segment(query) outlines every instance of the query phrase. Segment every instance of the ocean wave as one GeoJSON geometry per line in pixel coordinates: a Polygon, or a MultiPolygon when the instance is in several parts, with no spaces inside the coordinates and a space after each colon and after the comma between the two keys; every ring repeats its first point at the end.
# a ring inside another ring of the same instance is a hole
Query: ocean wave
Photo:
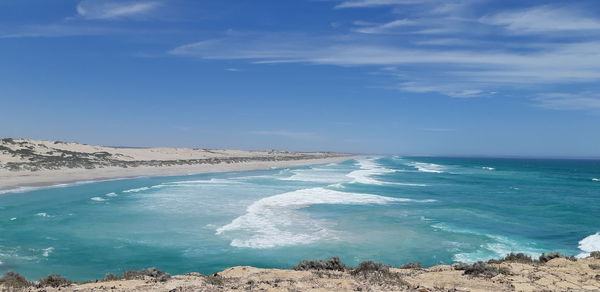
{"type": "Polygon", "coordinates": [[[145,191],[147,190],[161,188],[165,186],[166,185],[156,185],[154,186],[146,187],[142,187],[138,188],[130,189],[122,191],[124,193],[135,193],[145,191]]]}
{"type": "Polygon", "coordinates": [[[105,196],[110,197],[117,197],[118,195],[114,192],[110,192],[112,193],[105,194],[105,196]]]}
{"type": "Polygon", "coordinates": [[[387,182],[379,181],[371,176],[377,175],[381,175],[396,172],[396,170],[386,168],[382,166],[372,159],[362,159],[357,161],[360,168],[361,169],[353,171],[345,175],[348,177],[353,179],[350,183],[356,183],[376,185],[394,185],[417,186],[427,186],[424,184],[401,183],[393,182],[387,182]]]}
{"type": "Polygon", "coordinates": [[[236,247],[259,248],[269,248],[283,246],[307,244],[322,240],[332,240],[337,238],[338,233],[327,228],[332,224],[325,220],[312,219],[297,210],[313,205],[328,204],[343,204],[350,205],[357,204],[361,205],[370,204],[385,204],[395,202],[431,202],[431,200],[416,200],[401,198],[394,198],[370,194],[348,193],[318,187],[289,192],[261,199],[255,202],[248,207],[245,214],[235,219],[230,223],[217,229],[216,235],[235,232],[235,237],[230,244],[236,247]]]}
{"type": "Polygon", "coordinates": [[[469,234],[485,238],[486,240],[491,241],[481,245],[481,249],[471,252],[459,252],[453,255],[453,260],[457,262],[470,263],[487,260],[491,258],[501,258],[512,252],[523,253],[532,257],[538,257],[543,251],[543,250],[504,236],[489,234],[472,230],[464,229],[453,227],[443,223],[432,224],[432,227],[448,232],[464,234],[469,234]]]}
{"type": "Polygon", "coordinates": [[[588,236],[580,241],[579,242],[579,250],[584,251],[576,256],[579,258],[583,258],[589,256],[591,252],[596,251],[600,251],[600,232],[592,235],[588,236]]]}
{"type": "Polygon", "coordinates": [[[106,201],[107,199],[100,197],[93,197],[91,198],[90,199],[90,200],[97,201],[106,201]]]}
{"type": "MultiPolygon", "coordinates": [[[[236,181],[228,179],[223,179],[211,178],[213,179],[205,180],[193,180],[179,181],[167,183],[167,185],[178,185],[176,186],[185,185],[193,185],[214,184],[237,184],[241,182],[237,181],[236,181]]],[[[165,185],[159,185],[160,186],[161,187],[165,185]]]]}
{"type": "Polygon", "coordinates": [[[432,163],[412,162],[413,163],[408,163],[409,166],[415,167],[418,171],[422,172],[435,173],[443,173],[445,168],[441,165],[436,164],[432,163]]]}
{"type": "Polygon", "coordinates": [[[41,217],[51,217],[51,216],[44,212],[40,212],[40,213],[35,214],[36,216],[41,217]]]}
{"type": "Polygon", "coordinates": [[[42,255],[43,257],[47,257],[54,251],[54,247],[47,247],[49,248],[42,249],[42,255]]]}
{"type": "Polygon", "coordinates": [[[483,168],[482,166],[482,169],[492,171],[496,169],[492,167],[490,167],[484,166],[483,168]]]}
{"type": "Polygon", "coordinates": [[[349,180],[345,174],[341,173],[337,170],[330,169],[324,168],[311,168],[309,169],[303,169],[293,170],[289,171],[292,175],[288,177],[278,178],[279,180],[290,181],[300,181],[322,183],[333,183],[348,182],[349,180]]]}
{"type": "Polygon", "coordinates": [[[600,178],[592,178],[592,181],[600,182],[600,178]]]}
{"type": "Polygon", "coordinates": [[[61,188],[75,186],[79,185],[95,183],[100,182],[114,181],[119,180],[130,179],[132,178],[116,178],[112,179],[94,180],[89,180],[79,181],[68,183],[60,183],[52,185],[35,187],[20,187],[9,189],[0,190],[0,195],[6,194],[17,193],[22,193],[39,190],[46,189],[61,188]]]}

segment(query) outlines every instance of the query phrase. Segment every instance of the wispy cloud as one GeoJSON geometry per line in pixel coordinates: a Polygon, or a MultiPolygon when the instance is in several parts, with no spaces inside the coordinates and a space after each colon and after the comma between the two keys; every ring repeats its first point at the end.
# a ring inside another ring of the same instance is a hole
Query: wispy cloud
{"type": "Polygon", "coordinates": [[[583,93],[547,93],[539,94],[535,99],[539,107],[560,110],[600,110],[600,94],[593,92],[585,92],[583,93]]]}
{"type": "Polygon", "coordinates": [[[108,19],[131,18],[147,17],[160,6],[160,2],[154,1],[117,1],[95,0],[82,0],[77,6],[77,11],[79,16],[86,19],[108,19]]]}
{"type": "Polygon", "coordinates": [[[247,133],[253,135],[272,136],[276,136],[289,138],[300,139],[312,138],[318,136],[314,133],[308,132],[298,132],[282,130],[260,130],[256,131],[251,131],[247,133]]]}
{"type": "MultiPolygon", "coordinates": [[[[169,52],[173,55],[220,60],[243,60],[256,64],[299,63],[348,67],[376,67],[389,69],[380,71],[379,75],[392,77],[391,85],[379,87],[394,88],[413,93],[435,93],[457,98],[500,96],[505,92],[516,90],[525,91],[536,100],[540,100],[536,93],[554,86],[578,84],[584,88],[600,82],[600,42],[578,34],[595,30],[600,27],[600,21],[575,8],[546,6],[517,8],[499,13],[481,12],[474,14],[470,6],[486,0],[462,0],[450,3],[438,0],[415,1],[407,0],[347,0],[339,3],[336,8],[361,8],[390,6],[392,19],[387,22],[375,22],[365,19],[355,21],[349,32],[332,35],[310,35],[294,33],[228,33],[221,38],[205,40],[176,47],[169,52]],[[555,31],[571,31],[569,39],[556,39],[555,31]],[[410,13],[398,8],[404,5],[410,5],[410,13]],[[533,34],[529,40],[516,34],[533,34]]],[[[595,101],[573,96],[547,98],[539,103],[548,108],[553,108],[571,98],[575,104],[595,101]]]]}
{"type": "Polygon", "coordinates": [[[362,8],[366,7],[385,6],[395,5],[410,4],[417,4],[425,2],[425,0],[351,0],[347,1],[344,1],[336,6],[336,8],[362,8]]]}
{"type": "Polygon", "coordinates": [[[600,30],[600,19],[594,18],[587,15],[582,11],[567,7],[545,6],[539,6],[523,10],[509,11],[481,18],[482,23],[502,26],[509,31],[516,34],[544,33],[559,32],[573,32],[596,31],[600,30]]]}

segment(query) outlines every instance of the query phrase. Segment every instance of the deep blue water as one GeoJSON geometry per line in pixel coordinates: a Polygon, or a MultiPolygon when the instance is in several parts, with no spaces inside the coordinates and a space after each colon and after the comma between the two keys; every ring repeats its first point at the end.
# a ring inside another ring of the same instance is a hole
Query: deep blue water
{"type": "Polygon", "coordinates": [[[175,274],[194,271],[212,273],[234,265],[287,268],[304,259],[319,259],[337,255],[347,264],[354,265],[364,260],[374,260],[394,265],[415,261],[428,265],[468,262],[502,256],[510,252],[523,252],[533,255],[553,251],[582,256],[600,247],[600,161],[519,159],[404,157],[371,157],[334,164],[273,170],[166,177],[153,177],[78,184],[39,189],[24,189],[0,195],[0,272],[13,270],[34,279],[56,272],[75,280],[99,279],[106,273],[154,266],[175,274]]]}

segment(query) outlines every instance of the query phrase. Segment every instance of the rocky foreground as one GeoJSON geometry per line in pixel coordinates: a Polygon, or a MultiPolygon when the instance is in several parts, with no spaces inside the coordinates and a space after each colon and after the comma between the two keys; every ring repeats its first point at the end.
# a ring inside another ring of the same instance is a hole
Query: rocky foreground
{"type": "Polygon", "coordinates": [[[335,258],[325,261],[304,261],[292,270],[264,269],[243,266],[230,268],[213,275],[203,275],[196,273],[176,276],[172,276],[155,269],[125,272],[123,276],[107,275],[106,280],[73,284],[57,276],[48,277],[34,284],[13,275],[0,278],[0,288],[4,287],[5,291],[191,291],[600,291],[600,253],[595,252],[590,258],[576,259],[555,254],[545,255],[538,260],[534,260],[522,254],[512,254],[501,260],[492,260],[486,263],[443,265],[422,269],[419,264],[411,263],[399,268],[395,268],[372,262],[364,262],[355,268],[348,268],[335,258]]]}

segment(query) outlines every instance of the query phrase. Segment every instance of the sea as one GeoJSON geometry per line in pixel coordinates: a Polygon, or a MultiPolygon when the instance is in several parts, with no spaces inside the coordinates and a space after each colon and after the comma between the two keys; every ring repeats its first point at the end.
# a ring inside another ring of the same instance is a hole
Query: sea
{"type": "Polygon", "coordinates": [[[245,265],[267,268],[290,268],[304,259],[326,259],[335,255],[351,267],[367,259],[397,266],[409,262],[419,262],[426,266],[486,260],[520,252],[536,257],[542,253],[555,252],[583,257],[600,248],[600,160],[366,156],[337,163],[265,170],[162,177],[151,177],[65,184],[41,188],[22,188],[2,191],[0,195],[0,272],[15,271],[31,279],[38,279],[49,274],[59,274],[76,281],[99,279],[106,274],[155,267],[173,274],[193,272],[214,273],[232,266],[245,265]]]}

